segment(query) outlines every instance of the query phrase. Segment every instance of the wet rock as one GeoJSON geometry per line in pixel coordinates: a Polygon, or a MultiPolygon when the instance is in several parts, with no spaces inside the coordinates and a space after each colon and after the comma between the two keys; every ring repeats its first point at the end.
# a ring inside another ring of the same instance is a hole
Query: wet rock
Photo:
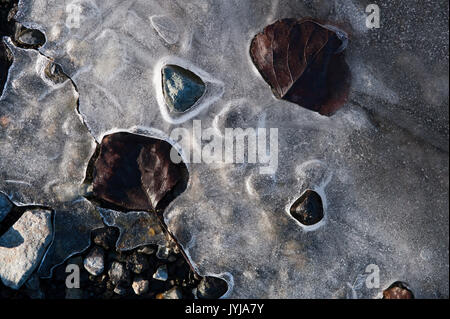
{"type": "Polygon", "coordinates": [[[274,94],[277,98],[289,101],[324,115],[330,115],[338,109],[346,102],[350,85],[350,71],[345,61],[343,52],[346,46],[347,38],[346,34],[312,19],[283,19],[265,27],[263,31],[255,36],[251,43],[250,52],[254,64],[265,80],[271,87],[274,94]]]}
{"type": "Polygon", "coordinates": [[[176,287],[173,287],[173,288],[163,293],[158,294],[156,297],[156,299],[182,299],[183,296],[181,291],[180,288],[176,287]]]}
{"type": "Polygon", "coordinates": [[[0,239],[0,278],[6,286],[16,289],[21,287],[38,265],[51,241],[52,233],[51,212],[43,210],[38,209],[26,211],[19,219],[0,239]]]}
{"type": "Polygon", "coordinates": [[[0,222],[2,222],[2,221],[11,210],[13,208],[13,204],[12,204],[7,196],[2,193],[0,193],[0,222]]]}
{"type": "Polygon", "coordinates": [[[164,141],[135,134],[120,132],[104,137],[101,144],[99,156],[94,165],[93,193],[96,198],[114,205],[126,210],[137,210],[154,211],[161,200],[172,191],[176,184],[180,182],[185,178],[187,171],[185,163],[174,164],[170,158],[171,145],[164,141]]]}
{"type": "Polygon", "coordinates": [[[224,295],[228,291],[228,286],[225,280],[215,277],[209,276],[205,276],[201,281],[197,289],[197,297],[200,299],[217,299],[224,295]]]}
{"type": "Polygon", "coordinates": [[[133,291],[134,291],[136,295],[141,295],[146,294],[149,290],[149,281],[140,277],[138,277],[133,281],[132,285],[133,291]]]}
{"type": "Polygon", "coordinates": [[[164,281],[166,281],[168,278],[167,266],[165,265],[161,265],[163,266],[158,267],[157,271],[154,273],[153,278],[157,280],[164,281]]]}
{"type": "Polygon", "coordinates": [[[127,258],[127,268],[136,274],[140,274],[145,271],[149,268],[149,264],[147,258],[144,256],[136,252],[135,252],[127,258]]]}
{"type": "Polygon", "coordinates": [[[98,247],[93,247],[89,253],[86,257],[84,261],[84,267],[88,272],[94,276],[98,276],[103,273],[105,266],[104,256],[104,252],[102,248],[98,247]]]}
{"type": "Polygon", "coordinates": [[[159,246],[157,251],[156,256],[158,259],[165,260],[169,257],[170,253],[170,249],[168,247],[164,246],[159,246]]]}
{"type": "Polygon", "coordinates": [[[117,285],[121,282],[129,282],[130,280],[130,275],[128,271],[126,269],[124,265],[118,262],[113,262],[108,272],[108,274],[113,285],[117,285]]]}
{"type": "Polygon", "coordinates": [[[94,243],[99,246],[105,249],[106,250],[110,250],[114,248],[117,240],[119,236],[119,230],[113,227],[105,227],[103,228],[97,229],[92,231],[92,238],[94,243]]]}
{"type": "Polygon", "coordinates": [[[383,291],[383,299],[414,299],[414,296],[412,292],[405,283],[398,281],[399,282],[394,282],[389,288],[383,291]]]}
{"type": "Polygon", "coordinates": [[[162,70],[162,76],[163,92],[166,103],[171,111],[176,112],[184,112],[191,108],[195,103],[205,92],[205,83],[195,73],[176,65],[165,65],[162,70]]]}
{"type": "Polygon", "coordinates": [[[311,190],[307,190],[300,198],[295,201],[290,210],[291,215],[301,223],[308,226],[313,225],[317,223],[322,219],[324,215],[323,210],[323,206],[322,201],[320,195],[316,192],[311,190]]]}

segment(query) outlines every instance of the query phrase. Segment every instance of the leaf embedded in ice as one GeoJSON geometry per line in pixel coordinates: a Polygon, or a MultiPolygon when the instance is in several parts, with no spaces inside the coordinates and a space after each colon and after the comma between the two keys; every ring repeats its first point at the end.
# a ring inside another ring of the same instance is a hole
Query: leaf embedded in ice
{"type": "Polygon", "coordinates": [[[171,146],[168,142],[140,135],[123,132],[119,132],[104,137],[100,146],[99,156],[94,165],[93,193],[96,198],[117,206],[122,209],[129,210],[138,210],[155,211],[160,201],[173,190],[176,185],[182,182],[185,177],[186,168],[183,163],[177,164],[173,163],[170,157],[171,146]]]}
{"type": "Polygon", "coordinates": [[[346,44],[346,38],[345,34],[333,28],[327,27],[317,21],[310,19],[283,19],[265,27],[263,32],[256,35],[251,43],[250,52],[254,64],[271,88],[277,98],[284,99],[325,115],[330,115],[345,103],[349,91],[350,73],[343,54],[346,44]]]}

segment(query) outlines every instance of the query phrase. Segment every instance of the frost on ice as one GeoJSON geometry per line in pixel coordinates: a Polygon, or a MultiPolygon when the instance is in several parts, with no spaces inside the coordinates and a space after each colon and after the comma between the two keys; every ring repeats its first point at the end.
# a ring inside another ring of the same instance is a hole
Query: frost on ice
{"type": "MultiPolygon", "coordinates": [[[[93,137],[99,144],[105,135],[138,127],[165,136],[178,127],[192,129],[192,119],[201,120],[204,127],[216,127],[218,138],[225,127],[279,128],[279,166],[273,175],[261,175],[255,164],[189,164],[189,186],[165,210],[163,218],[200,275],[220,277],[228,282],[228,297],[344,298],[352,294],[349,284],[371,263],[380,267],[380,289],[358,288],[357,297],[374,297],[396,281],[407,282],[416,297],[448,297],[448,92],[448,40],[446,6],[400,1],[383,6],[382,29],[364,30],[364,1],[351,0],[339,1],[162,1],[75,1],[81,5],[80,27],[68,28],[64,1],[29,0],[20,2],[19,22],[42,30],[48,40],[39,50],[60,65],[76,86],[76,93],[70,80],[54,86],[41,76],[47,59],[36,52],[16,49],[9,43],[15,58],[1,103],[0,113],[13,119],[8,128],[2,128],[2,149],[0,190],[17,203],[38,203],[55,209],[55,237],[41,267],[41,275],[48,275],[51,267],[70,254],[87,246],[88,237],[80,235],[75,242],[62,240],[75,220],[82,219],[79,235],[99,225],[99,215],[80,190],[87,164],[94,150],[93,137]],[[249,54],[251,39],[267,25],[279,19],[312,17],[343,26],[350,34],[346,57],[355,85],[351,87],[347,103],[331,117],[325,117],[287,102],[274,99],[264,80],[255,68],[249,54]],[[162,86],[157,81],[161,61],[167,61],[193,71],[207,84],[202,107],[194,107],[185,117],[173,119],[161,111],[162,86]],[[323,202],[324,218],[315,225],[304,227],[290,214],[290,207],[307,189],[316,192],[323,202]],[[81,121],[75,111],[78,95],[81,121]]],[[[121,222],[117,215],[111,224],[121,222]]]]}

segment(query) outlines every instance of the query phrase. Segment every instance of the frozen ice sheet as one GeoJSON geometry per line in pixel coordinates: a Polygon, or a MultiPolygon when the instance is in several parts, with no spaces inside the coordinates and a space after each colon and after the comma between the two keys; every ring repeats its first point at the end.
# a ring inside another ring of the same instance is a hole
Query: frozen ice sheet
{"type": "MultiPolygon", "coordinates": [[[[279,168],[273,175],[259,175],[259,166],[248,164],[223,165],[189,164],[190,180],[187,190],[166,209],[165,220],[201,275],[217,275],[228,281],[232,288],[227,297],[317,298],[374,297],[396,280],[408,282],[417,297],[449,297],[448,230],[448,9],[445,1],[397,1],[380,4],[382,29],[368,30],[364,27],[365,1],[350,0],[340,1],[202,1],[164,0],[66,1],[30,0],[21,2],[18,19],[43,31],[49,40],[40,50],[60,64],[78,87],[81,115],[97,142],[108,132],[139,126],[168,136],[174,127],[192,128],[192,119],[175,123],[166,120],[161,112],[157,96],[162,88],[152,80],[159,71],[158,62],[168,57],[177,57],[208,74],[223,85],[223,94],[194,116],[206,127],[215,127],[218,138],[226,127],[275,127],[279,129],[279,168]],[[330,20],[347,28],[351,37],[346,51],[354,82],[348,103],[331,118],[326,118],[287,102],[275,100],[268,86],[252,65],[248,52],[251,38],[268,24],[279,18],[308,16],[330,20]],[[315,190],[322,196],[325,208],[324,223],[313,229],[304,229],[289,215],[289,207],[307,188],[315,190]],[[360,284],[368,264],[376,264],[380,269],[380,289],[370,289],[360,284]],[[81,4],[81,22],[78,28],[67,28],[67,4],[81,4]],[[170,18],[165,25],[158,17],[156,30],[154,16],[170,18]]],[[[72,187],[46,194],[41,187],[13,186],[2,183],[0,190],[16,193],[17,200],[24,202],[37,201],[36,190],[51,204],[73,192],[72,187]]],[[[33,171],[57,175],[59,180],[73,171],[66,167],[60,172],[44,165],[54,152],[42,152],[42,160],[35,156],[33,171]]],[[[9,86],[30,74],[23,68],[13,67],[9,86]]],[[[70,152],[61,154],[62,158],[80,158],[75,174],[83,174],[87,160],[70,152]]],[[[2,151],[2,173],[19,174],[21,163],[5,165],[2,151]]],[[[17,108],[21,102],[5,98],[1,110],[17,108]]],[[[44,94],[40,86],[31,86],[24,94],[44,94]]],[[[13,180],[33,184],[41,173],[30,180],[16,175],[13,180]]],[[[34,138],[39,131],[30,128],[29,133],[21,132],[22,138],[34,138]]],[[[10,161],[32,158],[18,153],[10,161]]],[[[36,105],[28,111],[42,113],[36,105]]],[[[8,136],[17,143],[12,132],[8,136]]]]}

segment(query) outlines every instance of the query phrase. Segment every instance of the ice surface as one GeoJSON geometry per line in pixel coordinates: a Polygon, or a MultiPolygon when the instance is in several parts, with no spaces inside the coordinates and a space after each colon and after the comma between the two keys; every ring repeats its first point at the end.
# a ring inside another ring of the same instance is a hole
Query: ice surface
{"type": "MultiPolygon", "coordinates": [[[[203,128],[214,127],[216,136],[221,137],[226,127],[254,127],[279,128],[279,161],[277,171],[271,175],[261,175],[257,164],[189,164],[189,187],[165,211],[165,221],[201,275],[213,275],[226,279],[230,287],[227,297],[318,298],[374,297],[393,282],[399,280],[407,282],[417,297],[449,297],[448,231],[448,9],[445,1],[394,1],[381,5],[381,29],[367,30],[364,26],[365,1],[293,1],[237,1],[93,0],[65,1],[21,0],[18,20],[45,33],[47,42],[39,51],[55,60],[72,79],[78,88],[80,114],[97,142],[107,133],[136,127],[168,137],[173,128],[191,128],[193,119],[201,120],[203,128]],[[256,71],[249,57],[250,40],[265,26],[280,18],[309,16],[328,20],[342,26],[350,35],[346,56],[354,78],[349,102],[331,118],[323,117],[288,102],[275,100],[269,87],[256,71]],[[155,81],[160,73],[160,62],[180,60],[211,86],[204,107],[195,108],[185,117],[173,120],[162,113],[160,82],[155,81]],[[316,190],[323,199],[325,217],[317,228],[304,228],[289,215],[289,207],[307,189],[316,190]],[[376,264],[380,270],[380,289],[372,289],[360,284],[368,264],[376,264]],[[66,5],[81,3],[81,21],[78,28],[68,28],[66,5]]],[[[12,48],[15,60],[1,105],[0,112],[8,112],[22,125],[15,129],[2,130],[1,173],[0,189],[17,202],[50,205],[57,211],[55,245],[58,234],[58,209],[76,199],[93,146],[80,122],[72,121],[76,95],[70,81],[55,88],[33,72],[44,58],[37,53],[12,48]]],[[[94,216],[94,209],[88,202],[80,201],[69,215],[74,218],[94,216]]],[[[49,260],[44,269],[61,258],[64,246],[58,246],[49,260]]],[[[70,250],[82,248],[84,239],[70,250]]]]}
{"type": "Polygon", "coordinates": [[[39,271],[43,275],[49,275],[50,269],[70,255],[83,250],[89,245],[90,233],[91,229],[103,226],[100,215],[90,203],[82,196],[85,192],[82,184],[85,177],[87,164],[95,149],[95,142],[85,127],[76,111],[78,94],[70,80],[56,84],[46,77],[44,69],[52,61],[35,51],[17,48],[7,39],[7,43],[14,55],[14,60],[0,104],[0,117],[9,119],[1,131],[1,165],[0,188],[16,205],[38,205],[51,208],[55,211],[54,239],[47,252],[39,271]]]}

